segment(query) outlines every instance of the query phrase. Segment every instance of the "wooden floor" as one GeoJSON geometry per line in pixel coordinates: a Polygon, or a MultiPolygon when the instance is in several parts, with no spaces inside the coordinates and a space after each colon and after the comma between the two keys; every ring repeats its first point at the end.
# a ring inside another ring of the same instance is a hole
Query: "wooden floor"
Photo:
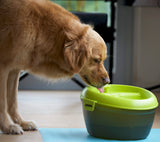
{"type": "MultiPolygon", "coordinates": [[[[35,120],[39,128],[81,128],[85,127],[82,110],[82,107],[80,99],[80,91],[19,91],[18,97],[19,105],[19,110],[21,114],[25,119],[30,120],[35,120]]],[[[37,130],[36,132],[26,132],[22,135],[18,136],[0,134],[0,142],[32,142],[42,142],[42,139],[40,134],[37,130]]],[[[156,109],[156,114],[153,126],[153,128],[160,128],[160,108],[156,109]]],[[[160,92],[155,92],[156,95],[160,103],[160,92]]]]}

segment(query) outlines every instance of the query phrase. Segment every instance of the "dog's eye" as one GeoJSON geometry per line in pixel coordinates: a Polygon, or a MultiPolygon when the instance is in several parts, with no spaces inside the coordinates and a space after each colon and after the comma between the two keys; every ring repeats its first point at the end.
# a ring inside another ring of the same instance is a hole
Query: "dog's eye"
{"type": "Polygon", "coordinates": [[[100,63],[102,61],[99,59],[94,59],[95,64],[96,63],[100,63]]]}

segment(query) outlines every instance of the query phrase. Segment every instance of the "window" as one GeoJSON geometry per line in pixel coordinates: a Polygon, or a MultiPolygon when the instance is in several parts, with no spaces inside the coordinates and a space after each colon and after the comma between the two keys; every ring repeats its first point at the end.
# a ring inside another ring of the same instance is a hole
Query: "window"
{"type": "Polygon", "coordinates": [[[54,2],[60,5],[66,9],[72,12],[91,12],[102,13],[106,13],[108,16],[107,26],[110,27],[111,23],[110,17],[111,13],[111,9],[110,6],[111,2],[106,2],[103,0],[51,0],[54,2]]]}

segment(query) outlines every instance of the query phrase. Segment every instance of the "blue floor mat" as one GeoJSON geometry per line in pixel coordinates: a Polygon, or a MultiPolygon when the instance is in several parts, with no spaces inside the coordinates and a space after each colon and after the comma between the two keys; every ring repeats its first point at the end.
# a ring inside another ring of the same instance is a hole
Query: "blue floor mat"
{"type": "Polygon", "coordinates": [[[116,140],[106,140],[97,138],[90,136],[85,128],[40,128],[39,130],[41,134],[43,141],[44,142],[160,142],[160,129],[152,129],[149,135],[146,139],[140,140],[132,140],[128,141],[116,140]]]}

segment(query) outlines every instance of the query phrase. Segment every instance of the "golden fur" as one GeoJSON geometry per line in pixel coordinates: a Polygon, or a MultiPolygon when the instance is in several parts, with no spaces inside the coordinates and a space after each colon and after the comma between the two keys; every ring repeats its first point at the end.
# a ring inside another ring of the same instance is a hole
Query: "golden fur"
{"type": "Polygon", "coordinates": [[[18,78],[20,70],[26,70],[31,73],[36,74],[50,78],[55,78],[72,77],[75,73],[79,73],[80,75],[87,83],[96,87],[100,87],[107,83],[106,78],[109,78],[107,73],[103,65],[103,62],[106,57],[106,47],[102,38],[88,25],[82,24],[78,18],[61,7],[47,0],[0,0],[0,128],[4,133],[13,134],[19,134],[23,133],[23,130],[36,130],[36,125],[31,121],[25,121],[20,115],[17,108],[17,94],[18,78]]]}

